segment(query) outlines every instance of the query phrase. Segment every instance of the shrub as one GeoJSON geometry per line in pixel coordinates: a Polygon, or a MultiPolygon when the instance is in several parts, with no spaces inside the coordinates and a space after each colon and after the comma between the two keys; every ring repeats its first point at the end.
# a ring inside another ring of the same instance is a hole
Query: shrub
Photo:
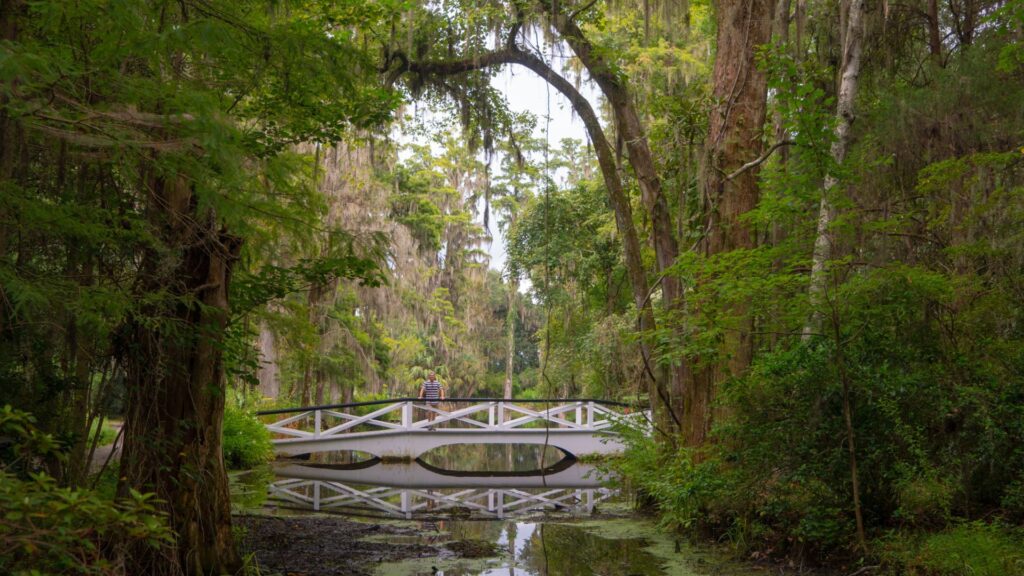
{"type": "Polygon", "coordinates": [[[1001,526],[976,522],[960,525],[942,532],[920,537],[901,535],[893,537],[883,545],[883,561],[892,573],[913,576],[1024,576],[1024,544],[1018,535],[1001,526]]]}
{"type": "Polygon", "coordinates": [[[115,501],[107,500],[90,490],[62,488],[46,474],[33,474],[29,480],[22,480],[0,471],[0,509],[5,512],[0,526],[0,574],[121,575],[128,544],[144,543],[154,547],[169,547],[173,540],[165,518],[154,506],[153,495],[132,492],[129,498],[115,501]]]}
{"type": "Polygon", "coordinates": [[[225,411],[223,429],[223,453],[226,466],[231,469],[241,469],[250,468],[270,461],[274,454],[269,433],[262,422],[255,415],[243,408],[228,401],[225,411]]]}
{"type": "Polygon", "coordinates": [[[894,515],[913,525],[920,526],[942,526],[949,519],[953,490],[952,483],[933,475],[919,476],[899,482],[896,486],[898,497],[899,506],[894,515]]]}
{"type": "Polygon", "coordinates": [[[16,575],[123,575],[128,545],[144,544],[169,550],[174,542],[165,517],[154,505],[154,495],[132,491],[128,498],[113,500],[94,490],[59,487],[53,478],[39,471],[44,458],[60,457],[57,442],[49,435],[38,431],[33,416],[6,406],[0,409],[0,437],[3,441],[0,459],[0,573],[16,575]]]}
{"type": "Polygon", "coordinates": [[[620,427],[619,431],[628,447],[622,457],[609,461],[609,465],[616,470],[630,483],[644,503],[652,505],[657,509],[663,525],[675,529],[698,529],[705,525],[715,523],[718,517],[711,509],[714,501],[723,494],[725,479],[717,460],[710,459],[696,464],[692,452],[685,449],[673,450],[645,436],[638,430],[620,427]]]}
{"type": "Polygon", "coordinates": [[[1019,479],[1007,486],[1002,499],[1001,503],[1009,520],[1024,524],[1024,479],[1019,479]]]}

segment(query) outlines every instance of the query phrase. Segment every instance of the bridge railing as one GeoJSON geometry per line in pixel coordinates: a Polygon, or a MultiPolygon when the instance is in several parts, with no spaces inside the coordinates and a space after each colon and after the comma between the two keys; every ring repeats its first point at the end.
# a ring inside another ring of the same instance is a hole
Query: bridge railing
{"type": "Polygon", "coordinates": [[[495,432],[536,428],[596,431],[607,429],[622,420],[644,421],[644,411],[633,411],[630,404],[594,399],[557,399],[454,398],[432,403],[416,397],[385,400],[261,411],[260,416],[285,416],[266,425],[271,432],[285,438],[322,439],[348,434],[396,431],[423,431],[435,429],[481,429],[495,432]]]}

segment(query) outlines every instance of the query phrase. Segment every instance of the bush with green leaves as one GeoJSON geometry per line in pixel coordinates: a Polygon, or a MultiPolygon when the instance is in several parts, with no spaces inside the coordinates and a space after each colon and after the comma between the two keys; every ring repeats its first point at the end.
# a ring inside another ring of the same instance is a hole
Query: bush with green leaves
{"type": "Polygon", "coordinates": [[[156,509],[153,495],[131,491],[128,497],[113,501],[103,498],[92,490],[63,488],[46,474],[34,474],[26,481],[0,471],[0,510],[4,511],[0,523],[0,572],[7,574],[113,575],[124,574],[123,564],[130,545],[144,544],[156,548],[170,549],[173,541],[165,516],[156,509]]]}
{"type": "Polygon", "coordinates": [[[720,414],[714,432],[715,442],[694,460],[693,455],[644,445],[630,450],[619,466],[629,480],[655,501],[661,514],[673,525],[705,531],[779,554],[806,555],[819,558],[847,555],[857,548],[855,511],[842,378],[836,364],[841,351],[849,387],[850,427],[854,434],[861,508],[869,539],[891,528],[940,530],[950,523],[1000,515],[1012,521],[1021,503],[1019,478],[1024,474],[1024,365],[1019,334],[1008,321],[1022,313],[1008,290],[967,275],[953,276],[922,267],[892,266],[851,275],[832,291],[835,326],[828,328],[835,334],[801,340],[760,355],[747,375],[726,382],[719,391],[720,414]]]}
{"type": "Polygon", "coordinates": [[[895,534],[881,542],[883,564],[889,573],[911,576],[1024,576],[1024,536],[1000,525],[975,522],[958,525],[938,533],[925,535],[917,534],[895,534]]]}
{"type": "Polygon", "coordinates": [[[251,468],[270,461],[274,454],[269,432],[263,424],[250,409],[238,405],[229,400],[225,408],[223,427],[223,452],[225,464],[231,469],[242,469],[251,468]]]}
{"type": "Polygon", "coordinates": [[[0,457],[0,573],[17,575],[122,575],[129,546],[145,545],[170,553],[173,540],[165,515],[156,508],[154,495],[130,491],[126,498],[110,499],[93,490],[62,487],[38,466],[48,458],[61,458],[58,445],[51,436],[38,431],[31,415],[6,406],[0,409],[0,437],[5,441],[0,457]]]}

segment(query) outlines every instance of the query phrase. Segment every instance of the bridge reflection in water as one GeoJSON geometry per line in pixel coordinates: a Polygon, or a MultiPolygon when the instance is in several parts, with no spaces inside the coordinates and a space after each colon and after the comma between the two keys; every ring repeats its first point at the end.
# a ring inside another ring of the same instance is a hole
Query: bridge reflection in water
{"type": "Polygon", "coordinates": [[[600,473],[591,466],[567,458],[549,468],[528,472],[454,472],[438,469],[422,461],[396,464],[380,462],[376,459],[353,465],[288,465],[275,469],[278,479],[269,486],[268,504],[284,508],[367,516],[379,516],[407,519],[423,519],[454,518],[472,520],[518,519],[542,515],[559,515],[576,516],[593,514],[598,504],[614,496],[616,491],[602,486],[600,473]]]}

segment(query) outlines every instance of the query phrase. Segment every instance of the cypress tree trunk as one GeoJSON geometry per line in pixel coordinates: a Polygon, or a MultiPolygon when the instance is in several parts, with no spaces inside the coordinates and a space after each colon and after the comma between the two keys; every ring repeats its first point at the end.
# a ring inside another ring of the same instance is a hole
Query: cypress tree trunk
{"type": "Polygon", "coordinates": [[[155,177],[148,178],[153,201],[149,209],[170,255],[149,249],[143,259],[144,294],[165,290],[167,299],[146,311],[146,317],[133,319],[122,333],[118,352],[125,372],[128,395],[119,492],[125,494],[130,489],[155,492],[162,501],[178,541],[176,558],[162,558],[148,547],[132,543],[130,574],[171,574],[181,572],[192,575],[234,573],[242,566],[232,538],[228,483],[222,456],[221,433],[224,403],[223,339],[228,317],[228,290],[232,267],[241,246],[239,240],[218,229],[212,213],[199,214],[186,179],[155,177]]]}
{"type": "MultiPolygon", "coordinates": [[[[766,113],[767,77],[756,68],[756,49],[770,41],[774,6],[774,0],[725,0],[717,3],[717,55],[713,72],[713,99],[717,104],[711,111],[702,176],[703,196],[707,202],[706,238],[702,246],[707,255],[721,254],[732,250],[754,248],[757,240],[749,225],[741,221],[741,217],[757,205],[759,194],[755,169],[747,170],[730,179],[726,176],[751,160],[759,157],[762,149],[762,134],[766,113]]],[[[739,304],[729,312],[738,319],[737,329],[728,331],[719,347],[718,357],[705,368],[687,370],[686,377],[683,419],[684,425],[683,439],[686,446],[702,446],[711,429],[713,401],[718,384],[727,378],[740,375],[749,367],[753,352],[752,321],[744,305],[739,304]]]]}

